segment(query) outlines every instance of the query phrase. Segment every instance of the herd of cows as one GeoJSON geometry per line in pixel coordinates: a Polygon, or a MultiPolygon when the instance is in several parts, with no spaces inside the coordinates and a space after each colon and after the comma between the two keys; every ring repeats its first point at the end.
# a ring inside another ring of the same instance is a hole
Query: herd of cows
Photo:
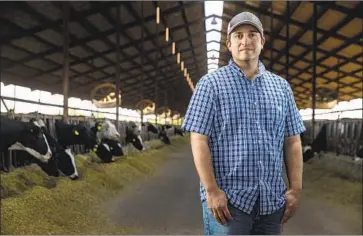
{"type": "MultiPolygon", "coordinates": [[[[27,122],[8,118],[1,115],[1,152],[6,152],[10,150],[22,151],[26,158],[24,159],[38,165],[46,173],[51,176],[65,176],[75,180],[79,178],[75,160],[70,147],[72,145],[83,145],[88,150],[92,150],[103,162],[108,163],[114,161],[114,157],[124,155],[123,149],[121,143],[121,136],[112,122],[106,120],[101,123],[97,121],[94,126],[90,127],[84,124],[69,124],[58,119],[55,123],[55,127],[56,137],[52,137],[46,127],[45,123],[40,119],[32,119],[27,122]]],[[[140,135],[140,130],[134,122],[129,122],[126,128],[125,144],[130,144],[139,151],[145,150],[145,145],[140,135]]],[[[156,126],[148,122],[141,125],[147,126],[147,131],[158,135],[158,137],[163,143],[167,144],[171,143],[166,131],[169,129],[174,129],[174,134],[183,136],[184,132],[175,126],[167,125],[160,125],[156,126]]]]}

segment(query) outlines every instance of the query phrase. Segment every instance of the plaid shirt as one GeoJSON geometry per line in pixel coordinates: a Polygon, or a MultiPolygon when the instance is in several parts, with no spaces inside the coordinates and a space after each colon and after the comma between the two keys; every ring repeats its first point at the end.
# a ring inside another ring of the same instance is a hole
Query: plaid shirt
{"type": "MultiPolygon", "coordinates": [[[[284,195],[286,188],[283,177],[283,149],[284,137],[297,135],[305,131],[303,121],[295,103],[290,85],[286,80],[266,70],[261,61],[259,63],[259,73],[253,80],[249,80],[231,58],[228,65],[218,69],[213,72],[202,77],[198,83],[190,101],[182,127],[187,131],[194,132],[209,136],[209,145],[212,156],[212,161],[217,184],[226,194],[229,202],[246,213],[250,213],[258,197],[260,201],[260,214],[271,214],[283,206],[286,200],[284,195]]],[[[201,182],[200,189],[201,200],[206,201],[205,191],[201,182]]]]}

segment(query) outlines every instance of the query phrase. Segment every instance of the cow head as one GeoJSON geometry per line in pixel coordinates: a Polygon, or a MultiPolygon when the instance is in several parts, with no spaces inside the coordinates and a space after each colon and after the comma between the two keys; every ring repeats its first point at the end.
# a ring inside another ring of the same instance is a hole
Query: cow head
{"type": "Polygon", "coordinates": [[[157,134],[158,132],[158,130],[156,126],[148,122],[146,124],[147,128],[147,132],[151,132],[157,134]]]}
{"type": "Polygon", "coordinates": [[[87,127],[83,124],[78,124],[73,127],[72,132],[73,138],[78,141],[79,139],[79,143],[83,143],[87,149],[93,149],[97,143],[97,141],[96,134],[93,133],[90,128],[87,127]]]}
{"type": "Polygon", "coordinates": [[[107,144],[109,147],[110,151],[113,157],[114,156],[122,156],[124,155],[122,147],[120,142],[114,140],[108,139],[103,139],[102,142],[103,143],[107,144]]]}
{"type": "Polygon", "coordinates": [[[92,149],[103,162],[108,163],[113,161],[113,156],[111,152],[111,150],[108,144],[103,142],[100,143],[95,145],[93,149],[92,149]]]}
{"type": "Polygon", "coordinates": [[[51,150],[48,143],[47,139],[37,121],[33,120],[25,123],[23,130],[20,132],[16,143],[9,148],[15,150],[23,150],[41,161],[46,162],[51,158],[52,154],[51,150]]]}
{"type": "Polygon", "coordinates": [[[126,140],[125,138],[126,143],[131,143],[136,149],[141,150],[139,151],[145,150],[144,144],[140,135],[140,131],[137,129],[136,125],[132,122],[128,125],[130,126],[126,126],[126,140]]]}
{"type": "Polygon", "coordinates": [[[41,128],[43,132],[46,137],[53,154],[52,158],[47,162],[49,163],[44,163],[41,167],[45,172],[50,173],[54,176],[59,176],[60,175],[69,177],[73,180],[78,179],[78,174],[75,162],[75,158],[72,154],[70,149],[64,149],[49,133],[44,122],[41,120],[37,120],[37,122],[41,128]],[[53,173],[55,168],[58,174],[53,173]]]}
{"type": "Polygon", "coordinates": [[[95,127],[91,129],[94,129],[97,135],[97,138],[100,140],[104,139],[104,138],[113,140],[118,141],[120,140],[120,134],[117,130],[115,125],[111,122],[107,120],[106,120],[102,123],[96,122],[95,127]]]}

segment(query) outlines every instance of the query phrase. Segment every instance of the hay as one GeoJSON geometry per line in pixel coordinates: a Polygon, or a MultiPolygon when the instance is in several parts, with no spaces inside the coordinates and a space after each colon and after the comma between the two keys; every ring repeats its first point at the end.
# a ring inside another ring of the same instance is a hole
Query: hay
{"type": "Polygon", "coordinates": [[[76,160],[80,175],[80,180],[72,181],[66,178],[47,177],[38,167],[34,166],[15,170],[11,173],[2,175],[1,191],[2,191],[1,234],[132,234],[136,229],[118,227],[111,222],[103,208],[105,200],[111,198],[122,191],[126,186],[141,178],[146,177],[154,172],[157,167],[167,160],[169,153],[175,151],[188,142],[188,137],[181,138],[172,137],[173,145],[165,146],[158,141],[148,143],[148,152],[132,152],[113,163],[107,164],[98,164],[93,155],[77,155],[76,160]]]}
{"type": "Polygon", "coordinates": [[[320,198],[331,203],[349,206],[356,209],[362,209],[362,171],[361,166],[346,164],[331,154],[329,154],[321,159],[315,158],[309,162],[304,164],[303,184],[304,194],[308,197],[320,198]]]}

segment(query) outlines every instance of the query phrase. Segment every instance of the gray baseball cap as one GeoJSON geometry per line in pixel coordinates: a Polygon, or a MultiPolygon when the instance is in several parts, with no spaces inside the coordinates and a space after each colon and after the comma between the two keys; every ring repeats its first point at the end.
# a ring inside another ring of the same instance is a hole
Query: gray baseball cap
{"type": "Polygon", "coordinates": [[[243,24],[248,24],[253,26],[257,28],[260,33],[261,33],[262,37],[264,36],[263,31],[263,27],[261,22],[257,16],[249,12],[243,12],[234,16],[230,21],[228,25],[227,32],[228,35],[230,35],[233,30],[237,27],[243,24]]]}

